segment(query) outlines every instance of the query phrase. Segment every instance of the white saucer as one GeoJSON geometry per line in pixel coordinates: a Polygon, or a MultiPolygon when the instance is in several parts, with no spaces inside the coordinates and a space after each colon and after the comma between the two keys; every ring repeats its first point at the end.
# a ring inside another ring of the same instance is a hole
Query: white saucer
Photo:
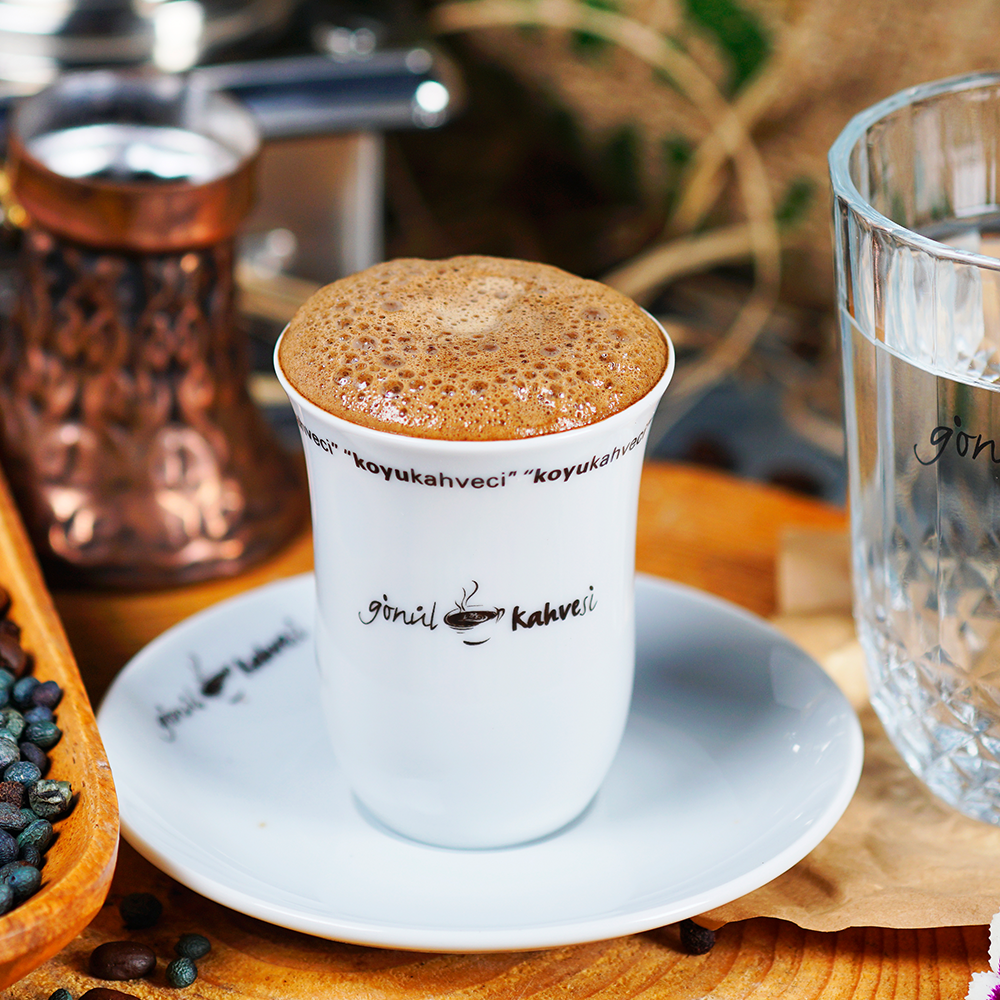
{"type": "Polygon", "coordinates": [[[608,938],[672,923],[735,899],[779,875],[807,854],[835,824],[853,795],[864,755],[859,723],[850,705],[818,665],[761,619],[698,591],[646,577],[637,578],[638,666],[633,707],[624,741],[606,783],[582,819],[557,835],[526,846],[485,852],[436,849],[404,840],[373,825],[358,810],[330,753],[320,716],[312,648],[313,578],[308,574],[262,587],[212,607],[169,630],[133,658],[103,700],[98,722],[116,781],[124,835],[151,862],[206,897],[268,922],[327,938],[369,945],[451,952],[533,949],[608,938]]]}

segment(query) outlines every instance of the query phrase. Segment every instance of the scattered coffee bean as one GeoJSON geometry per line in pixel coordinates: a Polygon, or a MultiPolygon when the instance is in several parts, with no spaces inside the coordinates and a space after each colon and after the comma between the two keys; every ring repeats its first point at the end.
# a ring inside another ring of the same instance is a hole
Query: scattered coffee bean
{"type": "Polygon", "coordinates": [[[42,777],[41,771],[36,764],[26,760],[22,760],[9,765],[3,772],[4,782],[15,782],[21,785],[23,790],[24,786],[32,785],[42,777]]]}
{"type": "Polygon", "coordinates": [[[101,944],[91,953],[89,964],[90,974],[97,978],[108,980],[131,980],[140,978],[146,975],[156,966],[156,956],[152,948],[142,943],[130,941],[114,941],[101,944]]]}
{"type": "Polygon", "coordinates": [[[181,935],[174,947],[175,954],[195,960],[202,958],[211,951],[211,944],[208,938],[200,934],[194,933],[186,933],[181,935]]]}
{"type": "Polygon", "coordinates": [[[43,778],[47,773],[50,766],[50,761],[46,753],[39,747],[35,744],[26,741],[19,744],[20,753],[22,760],[35,764],[43,778]]]}
{"type": "Polygon", "coordinates": [[[39,818],[32,821],[17,837],[18,847],[32,846],[43,852],[47,850],[54,837],[54,831],[51,823],[45,819],[39,818]]]}
{"type": "Polygon", "coordinates": [[[67,988],[59,988],[50,995],[49,1000],[73,1000],[72,995],[67,988]]]}
{"type": "Polygon", "coordinates": [[[60,685],[53,681],[40,681],[32,675],[33,661],[21,645],[21,628],[7,616],[10,604],[10,595],[0,586],[0,777],[0,915],[35,894],[41,884],[40,870],[45,860],[45,853],[53,839],[52,821],[66,815],[74,804],[70,782],[45,780],[51,762],[45,750],[55,745],[62,736],[53,713],[64,695],[60,685]],[[16,845],[16,854],[11,857],[11,838],[16,845]]]}
{"type": "Polygon", "coordinates": [[[52,722],[55,717],[53,711],[46,706],[35,705],[22,714],[26,724],[30,724],[33,722],[52,722]]]}
{"type": "Polygon", "coordinates": [[[19,833],[27,827],[28,823],[26,817],[22,814],[21,809],[8,802],[0,802],[0,828],[13,833],[19,833]]]}
{"type": "Polygon", "coordinates": [[[18,859],[19,855],[19,847],[15,838],[8,832],[4,830],[0,830],[0,866],[18,859]]]}
{"type": "Polygon", "coordinates": [[[111,988],[103,987],[96,987],[88,990],[81,996],[80,1000],[139,1000],[133,994],[111,988]]]}
{"type": "Polygon", "coordinates": [[[49,779],[40,779],[29,787],[28,798],[30,807],[40,817],[51,820],[60,818],[68,812],[72,803],[72,789],[69,782],[49,779]]]}
{"type": "MultiPolygon", "coordinates": [[[[20,676],[28,666],[28,658],[20,643],[19,634],[15,634],[10,628],[0,628],[0,663],[16,677],[20,676]]],[[[4,624],[9,621],[9,619],[5,619],[4,624]]]]}
{"type": "Polygon", "coordinates": [[[23,807],[25,795],[25,786],[20,781],[14,780],[7,780],[5,776],[5,780],[0,781],[0,802],[7,803],[18,809],[23,807]]]}
{"type": "Polygon", "coordinates": [[[169,963],[166,968],[166,978],[169,984],[176,988],[185,988],[193,983],[197,977],[198,971],[194,961],[190,957],[181,956],[169,963]]]}
{"type": "Polygon", "coordinates": [[[56,681],[49,680],[40,683],[33,691],[31,701],[36,708],[43,708],[51,711],[57,707],[62,697],[63,691],[56,681]]]}
{"type": "Polygon", "coordinates": [[[38,746],[47,752],[58,743],[62,735],[60,728],[54,722],[44,721],[38,721],[27,724],[23,734],[24,739],[38,746]]]}
{"type": "Polygon", "coordinates": [[[9,739],[0,738],[0,770],[5,770],[10,765],[19,761],[21,756],[18,744],[9,739]]]}
{"type": "Polygon", "coordinates": [[[41,884],[41,875],[38,869],[24,861],[18,860],[7,863],[0,868],[0,882],[5,883],[13,890],[14,905],[18,905],[37,892],[41,884]]]}
{"type": "Polygon", "coordinates": [[[23,714],[17,709],[8,705],[0,711],[0,729],[10,730],[14,737],[14,742],[19,741],[26,725],[23,714]]]}
{"type": "Polygon", "coordinates": [[[32,866],[40,870],[43,866],[44,862],[44,856],[40,850],[34,845],[29,843],[24,845],[19,848],[19,859],[25,861],[32,866]]]}
{"type": "Polygon", "coordinates": [[[39,685],[39,681],[34,676],[28,675],[22,677],[14,683],[11,693],[11,699],[14,705],[21,708],[31,705],[31,698],[34,691],[39,685]]]}
{"type": "Polygon", "coordinates": [[[715,943],[715,932],[699,925],[690,919],[685,919],[679,924],[681,946],[688,955],[700,955],[708,953],[713,947],[715,943]]]}
{"type": "Polygon", "coordinates": [[[144,929],[154,926],[162,915],[162,904],[152,893],[131,893],[122,898],[119,904],[119,912],[127,929],[144,929]]]}

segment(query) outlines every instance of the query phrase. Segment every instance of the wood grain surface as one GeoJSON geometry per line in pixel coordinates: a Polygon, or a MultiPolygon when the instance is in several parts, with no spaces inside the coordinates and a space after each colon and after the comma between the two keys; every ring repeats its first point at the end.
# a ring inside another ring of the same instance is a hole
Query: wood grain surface
{"type": "Polygon", "coordinates": [[[256,1000],[432,1000],[613,1000],[642,997],[646,1000],[771,1000],[832,1000],[962,1000],[971,970],[986,969],[987,933],[983,927],[912,931],[860,928],[833,934],[803,931],[791,923],[762,918],[730,924],[718,930],[715,948],[702,957],[683,954],[676,926],[601,942],[535,952],[443,955],[365,948],[323,940],[276,928],[228,910],[175,884],[124,846],[111,904],[120,892],[137,886],[154,892],[165,902],[165,916],[153,930],[125,932],[114,906],[110,905],[63,953],[4,994],[12,1000],[46,1000],[57,987],[66,987],[75,998],[99,983],[85,972],[90,952],[103,941],[127,938],[151,945],[158,956],[157,969],[144,981],[106,984],[147,1000],[233,1000],[240,997],[256,1000]],[[166,985],[164,970],[178,935],[191,929],[209,935],[214,950],[198,963],[199,979],[181,993],[166,985]]]}
{"type": "MultiPolygon", "coordinates": [[[[628,997],[805,1000],[852,997],[891,1000],[963,998],[971,972],[987,968],[987,931],[985,926],[914,931],[856,928],[837,933],[806,932],[789,923],[761,918],[722,926],[713,951],[700,957],[683,953],[676,926],[597,943],[535,952],[474,955],[433,955],[344,945],[277,928],[224,908],[175,883],[123,844],[110,897],[94,921],[66,949],[4,993],[11,1000],[44,1000],[60,985],[77,997],[92,986],[111,985],[148,1000],[182,996],[206,1000],[338,998],[364,1000],[419,1000],[437,996],[470,1000],[575,1000],[628,997]],[[149,978],[133,983],[101,984],[86,973],[88,955],[99,942],[130,937],[152,945],[160,959],[149,978]],[[213,939],[213,952],[199,962],[199,980],[180,994],[166,984],[163,972],[178,934],[198,930],[213,939]],[[124,893],[140,890],[154,891],[166,905],[163,920],[149,931],[125,932],[115,905],[124,893]]],[[[784,531],[794,527],[844,529],[843,512],[806,499],[702,470],[664,465],[648,465],[641,490],[637,568],[703,588],[765,615],[775,610],[775,552],[784,531]]],[[[103,691],[121,665],[159,631],[203,606],[264,581],[310,568],[309,538],[302,538],[272,562],[241,578],[168,592],[128,594],[57,593],[57,604],[93,692],[103,691]]]]}
{"type": "Polygon", "coordinates": [[[70,648],[5,480],[0,476],[0,583],[12,596],[9,617],[22,628],[21,644],[34,659],[34,674],[40,681],[55,680],[64,691],[56,715],[64,736],[50,754],[52,765],[49,777],[70,781],[77,800],[71,815],[56,823],[57,838],[46,854],[42,886],[36,895],[0,918],[0,990],[60,950],[88,924],[101,907],[111,883],[118,843],[118,808],[111,774],[87,695],[70,648]]]}

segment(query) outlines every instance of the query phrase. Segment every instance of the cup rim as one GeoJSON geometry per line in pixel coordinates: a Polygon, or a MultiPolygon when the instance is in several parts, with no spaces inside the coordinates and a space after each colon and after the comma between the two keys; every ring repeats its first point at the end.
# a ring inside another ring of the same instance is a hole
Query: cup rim
{"type": "Polygon", "coordinates": [[[329,412],[306,398],[289,383],[278,361],[278,354],[281,342],[289,324],[284,327],[276,342],[272,356],[275,375],[288,396],[307,413],[344,431],[374,442],[399,445],[403,442],[418,451],[442,451],[460,454],[487,449],[492,452],[515,448],[519,451],[528,451],[551,447],[556,440],[561,444],[584,438],[599,428],[605,429],[612,424],[626,423],[631,420],[637,408],[648,404],[650,397],[657,396],[657,403],[673,377],[676,363],[676,350],[664,326],[644,308],[643,311],[656,325],[664,339],[667,349],[667,359],[663,373],[644,395],[627,407],[590,424],[564,431],[555,431],[530,437],[463,441],[450,439],[421,437],[372,428],[352,422],[329,412]]]}
{"type": "Polygon", "coordinates": [[[895,111],[931,97],[1000,85],[1000,72],[981,72],[953,76],[903,89],[856,114],[843,129],[829,150],[828,163],[836,210],[836,199],[843,199],[852,213],[862,218],[873,228],[891,235],[894,241],[934,257],[990,270],[1000,270],[1000,259],[972,251],[960,249],[925,236],[895,222],[877,210],[861,195],[850,173],[850,158],[857,145],[871,127],[895,111]]]}

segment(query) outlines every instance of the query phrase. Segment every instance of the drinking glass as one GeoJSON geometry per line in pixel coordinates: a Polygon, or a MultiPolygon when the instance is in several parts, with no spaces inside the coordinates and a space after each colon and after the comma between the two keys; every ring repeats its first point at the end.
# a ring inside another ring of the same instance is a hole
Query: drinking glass
{"type": "Polygon", "coordinates": [[[872,705],[907,764],[938,796],[969,816],[1000,825],[1000,258],[1000,74],[980,74],[931,83],[901,92],[854,117],[830,151],[838,309],[843,355],[855,614],[866,658],[872,705]]]}

